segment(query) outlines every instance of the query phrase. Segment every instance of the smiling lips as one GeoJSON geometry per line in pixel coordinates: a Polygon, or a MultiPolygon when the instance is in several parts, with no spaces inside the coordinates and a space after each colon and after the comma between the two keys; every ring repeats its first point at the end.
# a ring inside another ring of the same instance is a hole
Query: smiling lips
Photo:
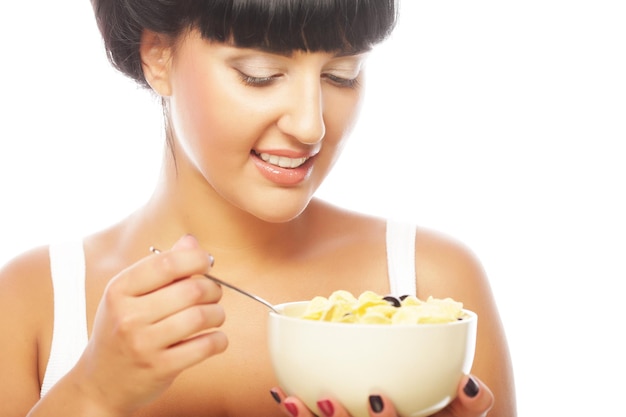
{"type": "Polygon", "coordinates": [[[296,168],[304,164],[309,158],[307,157],[295,158],[291,158],[283,156],[273,155],[266,153],[262,153],[258,156],[264,161],[270,164],[283,168],[296,168]]]}
{"type": "Polygon", "coordinates": [[[299,184],[310,176],[313,166],[313,156],[299,157],[291,157],[263,152],[252,152],[251,157],[256,166],[264,177],[274,183],[283,186],[293,186],[299,184]]]}

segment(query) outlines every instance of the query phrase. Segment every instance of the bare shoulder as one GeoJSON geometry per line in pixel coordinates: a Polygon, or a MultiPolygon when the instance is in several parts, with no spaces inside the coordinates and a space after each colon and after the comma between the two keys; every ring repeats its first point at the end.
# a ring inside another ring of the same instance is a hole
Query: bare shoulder
{"type": "Polygon", "coordinates": [[[9,262],[0,269],[0,367],[6,375],[11,375],[11,378],[3,378],[0,382],[0,397],[14,399],[2,407],[11,407],[6,415],[25,415],[39,398],[39,343],[50,337],[45,330],[50,327],[53,313],[52,286],[50,280],[49,260],[47,247],[39,247],[18,256],[9,262]]]}
{"type": "Polygon", "coordinates": [[[20,318],[33,320],[42,315],[46,305],[52,306],[52,287],[50,279],[50,266],[47,246],[42,246],[19,255],[0,268],[0,307],[4,313],[8,308],[24,313],[20,318]]]}
{"type": "Polygon", "coordinates": [[[416,272],[418,283],[418,290],[421,296],[450,297],[470,303],[477,302],[483,303],[485,297],[492,297],[488,281],[481,263],[475,253],[464,243],[450,236],[434,231],[423,228],[417,228],[416,237],[416,272]]]}
{"type": "MultiPolygon", "coordinates": [[[[416,255],[416,274],[418,294],[422,299],[431,295],[439,298],[450,297],[464,302],[468,308],[481,306],[485,306],[485,301],[491,300],[491,290],[479,259],[467,245],[451,236],[416,225],[415,245],[416,255]]],[[[341,246],[349,246],[367,258],[366,264],[371,267],[371,261],[375,259],[377,263],[381,263],[382,269],[386,268],[385,232],[388,219],[380,218],[343,209],[324,202],[316,201],[310,213],[315,226],[315,232],[321,235],[320,241],[340,241],[341,246]]],[[[360,254],[352,253],[350,258],[354,259],[360,254]]]]}

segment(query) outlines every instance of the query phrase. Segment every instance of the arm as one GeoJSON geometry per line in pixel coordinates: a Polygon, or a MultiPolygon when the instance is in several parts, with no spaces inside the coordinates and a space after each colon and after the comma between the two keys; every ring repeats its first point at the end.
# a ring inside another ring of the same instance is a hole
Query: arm
{"type": "Polygon", "coordinates": [[[40,344],[40,336],[46,332],[38,332],[38,328],[52,328],[52,319],[40,320],[52,311],[52,290],[40,291],[24,281],[33,276],[43,283],[49,280],[49,270],[45,274],[42,266],[36,271],[29,271],[28,262],[19,262],[3,271],[0,279],[1,315],[0,328],[2,332],[0,365],[11,378],[2,378],[0,385],[0,397],[10,399],[7,406],[3,406],[1,417],[62,415],[88,417],[114,417],[130,416],[137,410],[157,398],[183,370],[226,349],[227,341],[223,333],[212,331],[224,321],[223,309],[217,303],[221,296],[221,290],[211,281],[197,276],[209,269],[209,257],[198,247],[194,238],[184,238],[170,251],[146,257],[119,274],[110,281],[99,304],[88,345],[76,365],[50,391],[45,397],[39,400],[39,382],[38,351],[49,351],[49,343],[40,344]],[[41,310],[32,308],[39,297],[48,305],[47,313],[33,313],[41,310]]]}
{"type": "MultiPolygon", "coordinates": [[[[437,234],[419,230],[416,239],[416,268],[418,293],[422,299],[430,295],[437,297],[451,297],[462,302],[466,308],[478,314],[478,332],[475,358],[471,372],[491,390],[495,401],[489,415],[491,417],[512,417],[516,415],[516,405],[512,366],[505,334],[490,285],[481,266],[474,255],[466,248],[457,242],[437,234]]],[[[456,401],[452,406],[457,408],[456,401]]]]}
{"type": "Polygon", "coordinates": [[[0,412],[0,417],[16,417],[46,415],[55,415],[97,417],[113,417],[114,415],[101,408],[81,391],[81,386],[73,375],[67,375],[51,390],[44,400],[40,400],[40,391],[51,341],[54,311],[53,292],[50,276],[48,248],[38,248],[14,259],[0,270],[0,367],[2,374],[0,381],[0,396],[3,400],[0,412]]]}
{"type": "Polygon", "coordinates": [[[44,278],[49,276],[49,269],[45,264],[45,249],[38,249],[13,260],[0,270],[0,368],[2,377],[0,379],[0,397],[2,401],[0,417],[24,417],[39,398],[38,340],[41,336],[40,331],[45,316],[52,317],[52,305],[51,300],[52,290],[50,281],[44,278]]]}

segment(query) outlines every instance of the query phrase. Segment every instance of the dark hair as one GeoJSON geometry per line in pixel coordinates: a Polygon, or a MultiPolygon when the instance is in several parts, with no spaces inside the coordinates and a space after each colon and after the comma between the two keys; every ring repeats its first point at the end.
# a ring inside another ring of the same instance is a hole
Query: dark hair
{"type": "Polygon", "coordinates": [[[168,35],[175,38],[189,28],[197,28],[205,39],[225,42],[244,47],[257,47],[273,51],[282,52],[298,50],[360,52],[385,39],[395,26],[397,15],[397,0],[92,0],[96,20],[102,34],[108,58],[116,68],[142,85],[148,86],[143,73],[139,51],[141,35],[144,29],[168,35]]]}

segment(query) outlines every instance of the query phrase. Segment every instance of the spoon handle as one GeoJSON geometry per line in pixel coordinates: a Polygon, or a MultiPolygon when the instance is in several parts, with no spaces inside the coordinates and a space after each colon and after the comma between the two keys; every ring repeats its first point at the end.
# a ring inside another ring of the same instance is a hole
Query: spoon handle
{"type": "Polygon", "coordinates": [[[207,278],[219,284],[227,287],[251,298],[263,304],[269,308],[276,313],[278,312],[272,304],[260,297],[247,292],[220,279],[211,275],[207,274],[202,274],[207,278]]]}
{"type": "MultiPolygon", "coordinates": [[[[203,276],[219,284],[227,287],[249,297],[263,304],[274,312],[280,314],[274,307],[272,304],[262,298],[247,292],[220,279],[211,275],[205,273],[203,276]]],[[[161,252],[160,250],[154,247],[150,247],[150,251],[156,254],[161,252]]]]}

